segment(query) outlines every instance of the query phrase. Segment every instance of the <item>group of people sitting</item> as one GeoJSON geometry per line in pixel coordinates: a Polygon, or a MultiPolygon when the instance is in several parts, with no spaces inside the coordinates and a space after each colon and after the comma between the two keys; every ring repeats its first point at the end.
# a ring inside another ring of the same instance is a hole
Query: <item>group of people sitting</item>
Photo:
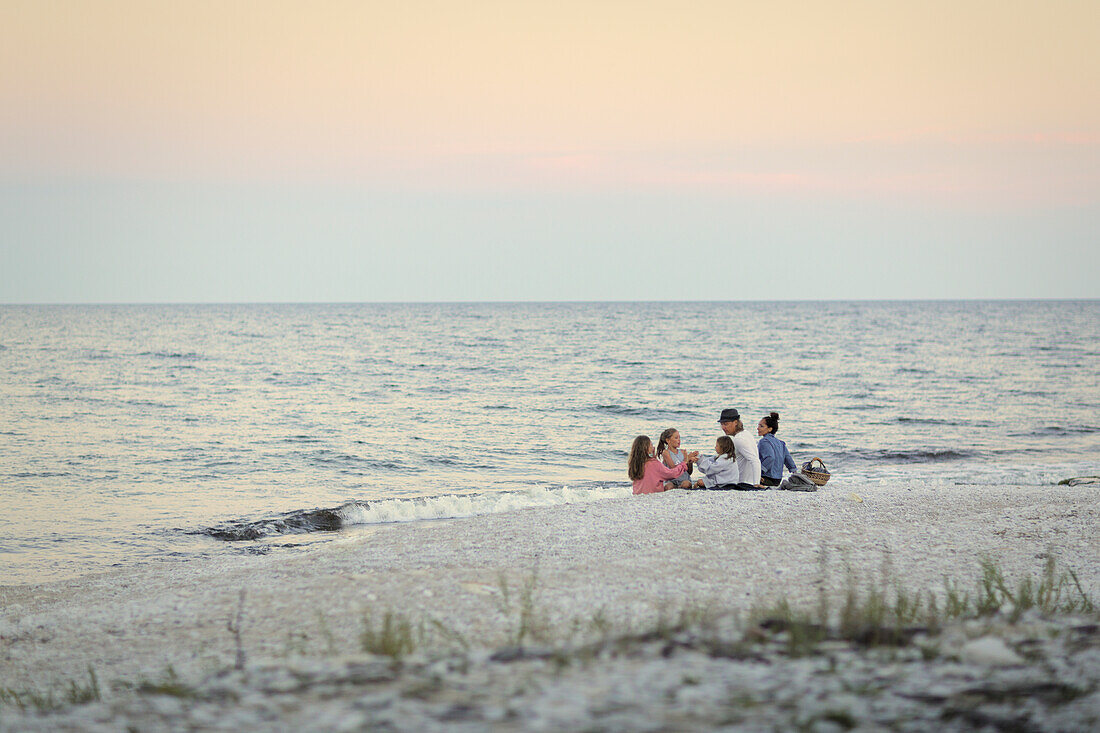
{"type": "Polygon", "coordinates": [[[654,493],[674,489],[757,490],[781,485],[784,466],[793,474],[797,468],[784,442],[777,438],[779,413],[773,412],[761,419],[757,427],[759,443],[745,431],[739,412],[735,409],[724,409],[718,420],[724,434],[716,440],[715,455],[700,457],[699,451],[685,452],[681,447],[681,438],[675,427],[662,431],[656,448],[648,436],[641,435],[634,438],[628,461],[628,477],[633,480],[633,494],[654,493]],[[703,475],[693,481],[691,474],[697,466],[703,475]]]}

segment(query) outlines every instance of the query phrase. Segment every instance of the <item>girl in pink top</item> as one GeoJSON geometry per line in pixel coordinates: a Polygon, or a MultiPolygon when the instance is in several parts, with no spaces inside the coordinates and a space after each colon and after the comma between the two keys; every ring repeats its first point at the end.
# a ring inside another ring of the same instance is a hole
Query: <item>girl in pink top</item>
{"type": "Polygon", "coordinates": [[[645,435],[635,437],[632,445],[628,461],[628,476],[633,482],[633,494],[644,494],[661,492],[665,490],[665,481],[675,478],[684,472],[688,461],[698,457],[697,451],[686,457],[686,461],[679,463],[672,467],[665,466],[662,462],[655,457],[655,451],[651,440],[645,435]]]}

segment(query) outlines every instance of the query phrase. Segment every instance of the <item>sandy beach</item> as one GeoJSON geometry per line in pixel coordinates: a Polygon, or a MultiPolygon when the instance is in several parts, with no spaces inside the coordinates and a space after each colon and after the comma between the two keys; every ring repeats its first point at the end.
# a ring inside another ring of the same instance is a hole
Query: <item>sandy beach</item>
{"type": "MultiPolygon", "coordinates": [[[[300,669],[303,664],[342,665],[388,659],[363,652],[363,629],[378,628],[388,612],[420,629],[422,640],[404,665],[408,671],[458,649],[466,662],[488,665],[492,654],[523,645],[545,648],[588,642],[594,632],[624,634],[702,611],[732,623],[758,608],[785,598],[795,607],[814,608],[823,590],[836,598],[853,582],[875,586],[898,584],[911,591],[943,590],[945,578],[972,589],[984,557],[995,562],[1009,582],[1041,573],[1049,555],[1074,572],[1088,595],[1100,597],[1100,495],[1095,485],[964,489],[902,488],[863,495],[840,486],[806,494],[772,491],[750,493],[676,492],[459,519],[381,526],[354,533],[294,558],[279,552],[145,567],[45,585],[0,587],[0,689],[19,691],[59,688],[95,673],[102,700],[49,714],[0,706],[0,728],[100,726],[116,730],[126,721],[175,727],[201,726],[188,710],[211,705],[227,714],[244,703],[173,700],[167,713],[135,713],[132,686],[169,675],[198,688],[244,661],[235,678],[243,690],[272,670],[300,669]],[[241,661],[233,629],[239,612],[241,661]]],[[[1100,645],[1093,636],[1090,679],[1074,704],[1099,713],[1100,645]]],[[[280,690],[298,700],[277,721],[313,720],[316,726],[338,728],[338,716],[324,723],[310,713],[309,693],[280,690]]],[[[478,679],[479,695],[498,683],[502,691],[516,679],[507,673],[478,679]]],[[[398,727],[434,719],[423,711],[390,721],[398,727]]],[[[355,699],[365,693],[353,685],[350,692],[321,695],[317,700],[355,699]]],[[[515,728],[536,727],[555,719],[510,719],[515,728]]],[[[664,664],[671,673],[680,662],[657,654],[654,675],[664,664]]],[[[589,721],[597,727],[636,729],[628,720],[618,725],[589,721]]],[[[586,679],[603,679],[599,670],[587,669],[586,679]]],[[[361,705],[353,720],[369,724],[361,705]]],[[[733,680],[734,670],[707,672],[733,680]]],[[[661,720],[642,710],[637,721],[661,720]]]]}

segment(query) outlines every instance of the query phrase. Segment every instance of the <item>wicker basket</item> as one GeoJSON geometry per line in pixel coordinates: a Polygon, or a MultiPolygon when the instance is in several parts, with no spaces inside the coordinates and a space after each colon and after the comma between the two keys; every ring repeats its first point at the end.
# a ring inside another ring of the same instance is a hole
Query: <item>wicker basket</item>
{"type": "Polygon", "coordinates": [[[802,464],[801,471],[806,476],[817,486],[824,486],[828,481],[831,476],[822,460],[815,456],[813,459],[802,464]],[[819,469],[814,467],[815,461],[820,467],[819,469]]]}

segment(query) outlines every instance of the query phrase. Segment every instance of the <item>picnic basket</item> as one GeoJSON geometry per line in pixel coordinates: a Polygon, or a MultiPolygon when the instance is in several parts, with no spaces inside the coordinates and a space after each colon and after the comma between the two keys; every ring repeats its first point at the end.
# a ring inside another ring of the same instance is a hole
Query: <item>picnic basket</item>
{"type": "Polygon", "coordinates": [[[818,457],[815,457],[801,465],[801,472],[811,480],[816,486],[824,486],[828,481],[831,476],[822,460],[818,457]],[[814,466],[815,461],[819,468],[814,466]]]}

